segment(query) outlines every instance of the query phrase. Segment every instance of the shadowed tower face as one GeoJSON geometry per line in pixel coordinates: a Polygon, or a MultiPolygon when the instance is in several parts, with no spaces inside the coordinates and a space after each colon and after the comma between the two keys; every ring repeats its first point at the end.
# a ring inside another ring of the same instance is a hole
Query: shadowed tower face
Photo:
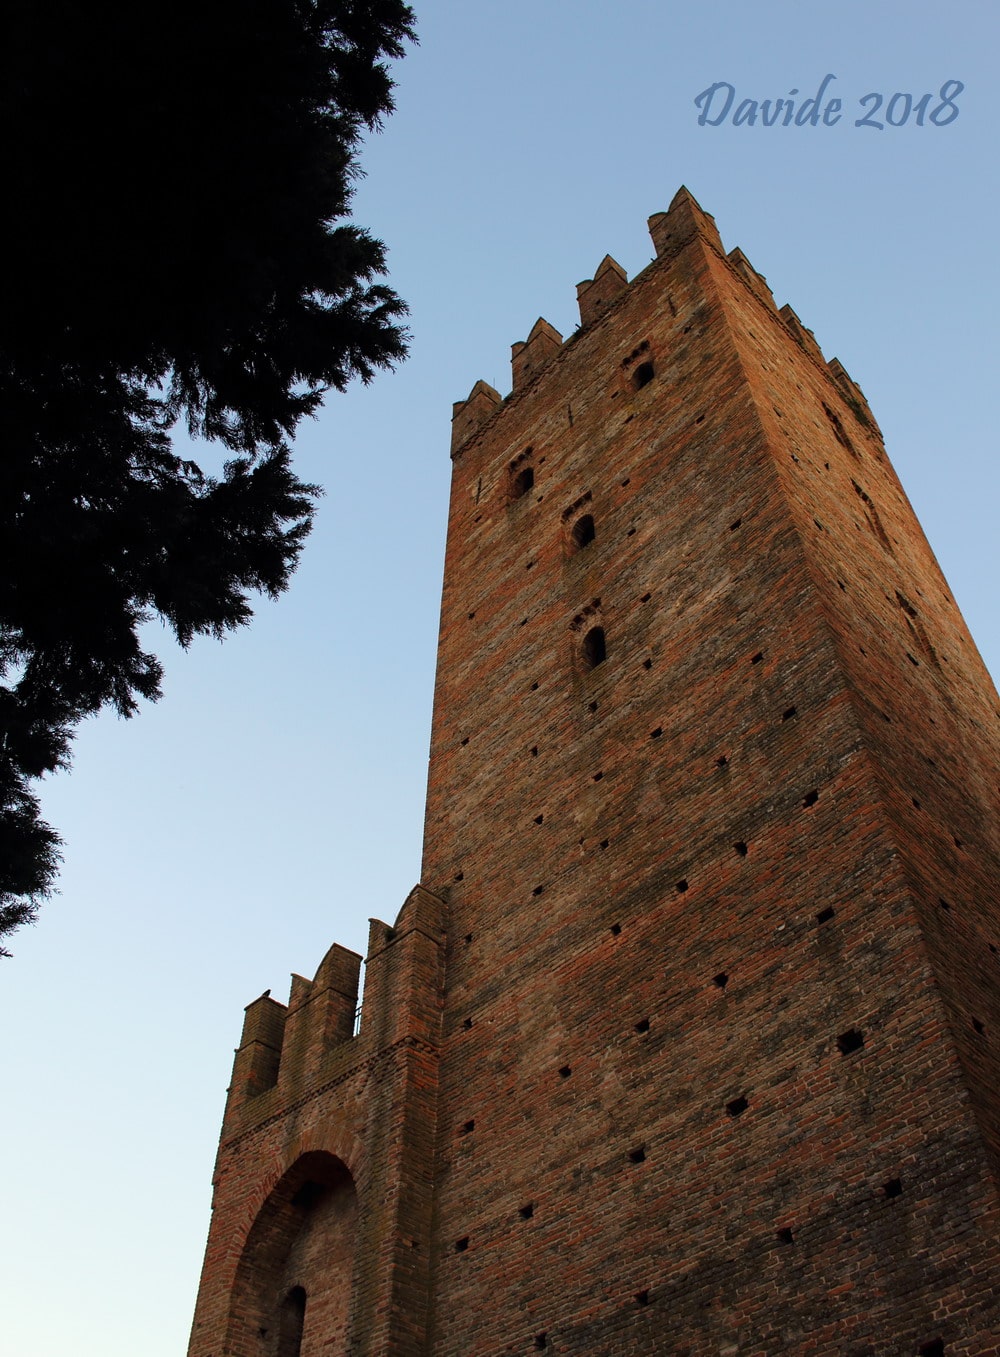
{"type": "Polygon", "coordinates": [[[567,342],[543,320],[513,352],[514,390],[506,400],[481,381],[455,410],[452,489],[422,879],[392,927],[373,921],[360,1035],[349,1035],[359,959],[334,948],[313,981],[296,980],[288,1010],[268,998],[250,1006],[221,1144],[216,1207],[191,1357],[286,1350],[213,1345],[213,1316],[248,1276],[304,1355],[324,1339],[304,1266],[312,1225],[252,1225],[305,1153],[336,1155],[358,1204],[337,1216],[338,1256],[353,1251],[352,1280],[337,1291],[346,1352],[457,1357],[550,1349],[562,1353],[997,1353],[997,1228],[1000,832],[996,695],[889,463],[863,394],[736,250],[726,254],[711,220],[684,190],[649,225],[658,257],[632,284],[610,257],[579,290],[582,329],[567,342]],[[244,1262],[227,1273],[234,1240],[244,1262]]]}

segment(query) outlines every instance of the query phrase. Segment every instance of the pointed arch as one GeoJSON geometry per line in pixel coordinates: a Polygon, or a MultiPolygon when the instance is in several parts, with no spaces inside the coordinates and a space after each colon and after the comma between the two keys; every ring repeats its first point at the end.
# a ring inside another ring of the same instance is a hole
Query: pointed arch
{"type": "Polygon", "coordinates": [[[357,1195],[352,1175],[342,1160],[324,1150],[302,1153],[271,1190],[260,1207],[245,1240],[231,1293],[227,1349],[267,1357],[302,1357],[314,1348],[329,1357],[346,1355],[357,1216],[357,1195]]]}

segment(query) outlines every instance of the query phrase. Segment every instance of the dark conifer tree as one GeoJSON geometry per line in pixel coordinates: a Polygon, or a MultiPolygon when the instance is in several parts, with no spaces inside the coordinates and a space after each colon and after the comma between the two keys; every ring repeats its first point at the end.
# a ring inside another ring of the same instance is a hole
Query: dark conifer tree
{"type": "Polygon", "coordinates": [[[403,303],[384,283],[384,246],[348,219],[360,137],[393,108],[386,59],[400,56],[413,31],[411,10],[396,0],[171,0],[9,0],[0,38],[0,136],[5,212],[0,325],[0,936],[30,918],[56,878],[59,839],[41,820],[31,781],[67,763],[73,730],[82,718],[109,704],[126,717],[160,694],[161,664],[139,646],[139,625],[159,615],[185,646],[198,634],[222,635],[249,620],[253,590],[275,596],[285,589],[307,532],[318,489],[296,478],[285,441],[328,392],[391,365],[404,354],[403,303]],[[225,449],[225,464],[212,474],[172,451],[169,430],[179,422],[225,449]]]}

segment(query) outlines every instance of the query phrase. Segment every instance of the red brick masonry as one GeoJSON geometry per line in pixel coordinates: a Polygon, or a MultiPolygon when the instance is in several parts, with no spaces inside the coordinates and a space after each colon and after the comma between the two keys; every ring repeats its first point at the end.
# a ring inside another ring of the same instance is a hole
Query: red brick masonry
{"type": "Polygon", "coordinates": [[[610,257],[579,290],[582,326],[567,342],[542,319],[513,353],[514,391],[504,400],[483,381],[455,408],[452,491],[422,877],[392,927],[373,920],[360,1033],[351,1035],[361,958],[335,945],[312,982],[295,977],[288,1008],[266,997],[249,1006],[219,1149],[214,1213],[189,1357],[484,1357],[535,1352],[617,1357],[635,1354],[986,1357],[1000,1353],[997,1166],[1000,1155],[1000,824],[997,696],[890,464],[863,394],[737,250],[725,254],[713,222],[684,189],[649,225],[658,257],[631,283],[610,257]]]}

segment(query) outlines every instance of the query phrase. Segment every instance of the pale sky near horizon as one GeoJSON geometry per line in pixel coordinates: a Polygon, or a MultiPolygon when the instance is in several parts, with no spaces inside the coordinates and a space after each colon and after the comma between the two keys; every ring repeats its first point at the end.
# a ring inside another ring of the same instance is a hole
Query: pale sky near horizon
{"type": "Polygon", "coordinates": [[[266,988],[284,999],[291,970],[311,976],[332,941],[363,952],[369,915],[391,920],[417,880],[448,490],[450,408],[481,378],[508,392],[510,346],[542,315],[566,336],[577,326],[575,288],[609,252],[634,276],[653,256],[644,222],[685,183],[716,221],[727,249],[737,245],[865,391],[893,462],[988,666],[1000,675],[996,439],[998,107],[993,66],[1000,30],[995,4],[958,0],[947,9],[921,0],[849,0],[826,6],[783,0],[675,6],[663,0],[428,0],[416,5],[421,43],[398,66],[397,112],[367,147],[355,216],[388,244],[392,284],[411,305],[412,355],[396,373],[332,398],[296,442],[297,470],[328,490],[290,592],[223,645],[203,639],[184,654],[151,629],[167,667],[164,699],[129,723],[102,716],[80,730],[73,770],[42,784],[44,812],[66,840],[59,894],[13,942],[14,959],[0,964],[5,1099],[0,1124],[0,1349],[14,1357],[171,1357],[185,1352],[208,1223],[213,1158],[243,1007],[266,988]],[[843,115],[834,127],[698,126],[695,96],[718,80],[733,84],[737,101],[812,94],[828,74],[843,115]],[[928,116],[945,81],[963,81],[950,125],[858,128],[863,95],[930,94],[928,116]]]}

